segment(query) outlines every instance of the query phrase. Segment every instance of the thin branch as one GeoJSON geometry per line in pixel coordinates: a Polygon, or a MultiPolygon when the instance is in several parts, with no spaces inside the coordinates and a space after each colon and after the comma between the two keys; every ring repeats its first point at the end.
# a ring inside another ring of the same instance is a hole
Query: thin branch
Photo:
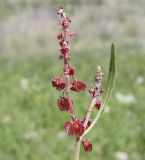
{"type": "Polygon", "coordinates": [[[104,103],[102,108],[101,106],[101,109],[99,110],[92,123],[86,130],[80,138],[81,141],[85,135],[89,132],[91,131],[91,130],[99,119],[101,114],[103,111],[105,107],[104,103]]]}
{"type": "Polygon", "coordinates": [[[84,123],[84,127],[86,128],[89,120],[90,118],[91,113],[94,106],[96,102],[96,97],[94,97],[87,111],[86,116],[84,123]]]}

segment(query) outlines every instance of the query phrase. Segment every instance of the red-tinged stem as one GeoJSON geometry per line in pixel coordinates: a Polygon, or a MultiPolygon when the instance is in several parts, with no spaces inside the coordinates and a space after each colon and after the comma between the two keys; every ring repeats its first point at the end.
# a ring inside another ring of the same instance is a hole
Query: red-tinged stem
{"type": "MultiPolygon", "coordinates": [[[[73,106],[71,97],[70,92],[70,85],[71,87],[70,80],[70,76],[69,75],[65,75],[66,79],[66,93],[68,101],[70,106],[69,105],[70,109],[70,114],[72,118],[73,121],[75,118],[74,111],[74,107],[73,106]]],[[[66,68],[68,64],[68,59],[67,61],[66,57],[64,57],[64,71],[65,69],[66,68]]],[[[66,30],[64,30],[64,41],[66,41],[66,38],[67,34],[66,30]]]]}
{"type": "Polygon", "coordinates": [[[75,150],[74,155],[74,160],[79,160],[80,156],[80,145],[81,143],[80,138],[76,138],[75,150]]]}
{"type": "Polygon", "coordinates": [[[90,118],[91,113],[93,108],[95,105],[97,99],[95,98],[97,97],[94,97],[87,111],[84,123],[84,127],[86,128],[89,120],[90,118]]]}
{"type": "Polygon", "coordinates": [[[74,120],[74,110],[71,97],[70,92],[70,77],[68,74],[66,77],[66,92],[67,98],[69,102],[70,107],[69,105],[70,109],[70,113],[73,120],[74,120]]]}

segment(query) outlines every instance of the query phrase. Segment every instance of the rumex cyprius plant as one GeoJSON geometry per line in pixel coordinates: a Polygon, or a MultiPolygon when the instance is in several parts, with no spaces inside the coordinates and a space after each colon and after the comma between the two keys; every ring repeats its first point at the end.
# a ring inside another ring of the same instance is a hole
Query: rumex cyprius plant
{"type": "Polygon", "coordinates": [[[114,84],[115,74],[116,65],[115,62],[115,53],[114,46],[112,43],[111,50],[111,55],[109,71],[108,78],[105,88],[105,93],[102,86],[102,82],[104,75],[105,75],[100,66],[96,67],[96,72],[94,84],[91,88],[87,87],[85,83],[75,78],[75,69],[74,67],[70,65],[71,58],[69,54],[70,49],[71,51],[70,45],[68,39],[73,37],[75,36],[75,32],[70,29],[71,18],[67,17],[63,7],[61,7],[58,12],[59,19],[58,20],[58,24],[61,27],[59,33],[57,34],[57,38],[59,41],[60,48],[59,51],[60,53],[58,58],[64,62],[63,71],[61,75],[57,76],[52,79],[52,84],[58,91],[62,92],[62,95],[58,98],[57,103],[59,111],[63,112],[64,111],[68,112],[69,115],[70,113],[70,120],[66,121],[64,125],[65,130],[68,135],[73,136],[75,137],[76,141],[74,156],[74,160],[79,160],[80,148],[81,143],[83,147],[85,152],[91,152],[93,147],[91,141],[85,138],[87,134],[94,126],[98,120],[101,114],[104,110],[105,109],[105,105],[110,95],[114,84]],[[92,98],[92,100],[86,112],[86,113],[82,119],[78,118],[76,114],[75,113],[75,108],[73,102],[73,100],[70,93],[71,91],[73,92],[77,92],[86,91],[89,93],[92,98]],[[96,108],[98,111],[93,121],[91,118],[91,114],[96,108]],[[104,96],[103,101],[100,100],[100,96],[101,96],[104,91],[104,96]]]}

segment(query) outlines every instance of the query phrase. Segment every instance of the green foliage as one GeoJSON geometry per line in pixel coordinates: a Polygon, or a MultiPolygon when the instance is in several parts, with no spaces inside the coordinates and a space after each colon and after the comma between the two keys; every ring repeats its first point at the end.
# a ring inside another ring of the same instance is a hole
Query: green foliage
{"type": "Polygon", "coordinates": [[[106,82],[104,97],[105,97],[104,100],[103,105],[105,108],[105,105],[109,99],[111,95],[114,85],[115,81],[116,69],[116,60],[115,47],[113,43],[111,46],[111,55],[110,60],[109,71],[107,79],[107,84],[106,82]]]}
{"type": "MultiPolygon", "coordinates": [[[[57,55],[53,55],[48,53],[48,55],[43,57],[42,55],[30,57],[8,58],[7,59],[1,58],[0,61],[0,128],[0,135],[1,139],[0,144],[0,159],[3,160],[41,160],[39,159],[48,160],[57,160],[61,159],[65,160],[70,159],[74,145],[73,140],[64,133],[64,122],[70,118],[67,113],[61,114],[58,110],[56,102],[59,95],[51,85],[51,79],[56,73],[60,74],[62,63],[56,60],[57,55]],[[28,88],[23,89],[21,85],[21,79],[28,79],[28,88]]],[[[126,104],[117,100],[115,95],[112,94],[109,104],[111,106],[109,111],[104,113],[98,122],[96,129],[89,133],[89,137],[93,142],[93,150],[91,154],[86,154],[82,149],[81,160],[91,159],[92,160],[100,159],[109,160],[115,160],[114,155],[117,151],[122,151],[127,153],[130,159],[139,160],[145,159],[145,139],[144,132],[145,128],[142,124],[145,118],[144,109],[144,96],[145,90],[144,83],[139,85],[135,82],[137,77],[141,76],[145,77],[144,68],[144,51],[137,49],[122,49],[118,48],[117,54],[118,72],[119,73],[116,79],[115,93],[120,92],[124,94],[132,94],[136,97],[136,102],[126,104]]],[[[102,53],[97,55],[84,51],[80,51],[73,58],[73,65],[76,66],[76,75],[80,80],[84,80],[89,84],[93,81],[92,77],[94,76],[96,64],[106,64],[108,58],[104,50],[99,52],[102,53]]],[[[77,113],[83,112],[78,116],[82,119],[85,111],[91,100],[87,93],[82,93],[78,94],[74,94],[74,102],[77,113]]]]}

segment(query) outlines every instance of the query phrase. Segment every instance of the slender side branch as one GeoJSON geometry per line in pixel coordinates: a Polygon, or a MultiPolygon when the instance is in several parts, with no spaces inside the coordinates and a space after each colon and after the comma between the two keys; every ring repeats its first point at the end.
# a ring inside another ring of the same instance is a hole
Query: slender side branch
{"type": "Polygon", "coordinates": [[[107,83],[106,88],[106,96],[105,94],[104,102],[101,108],[98,112],[92,123],[88,129],[86,129],[86,130],[82,136],[81,136],[80,140],[82,140],[82,139],[94,126],[99,119],[100,116],[103,111],[104,111],[106,103],[109,98],[111,94],[111,92],[113,88],[115,80],[116,72],[116,60],[115,55],[116,57],[115,52],[115,48],[113,43],[111,46],[111,55],[110,62],[109,71],[107,83]]]}
{"type": "Polygon", "coordinates": [[[91,130],[99,119],[101,114],[103,111],[105,107],[103,104],[103,108],[102,106],[100,110],[99,110],[92,123],[86,130],[82,136],[81,135],[80,140],[82,140],[85,135],[90,131],[91,131],[91,130]]]}
{"type": "Polygon", "coordinates": [[[96,102],[96,97],[94,97],[92,101],[90,106],[89,107],[87,111],[86,116],[84,123],[84,124],[85,129],[87,125],[91,114],[93,108],[96,102]]]}

